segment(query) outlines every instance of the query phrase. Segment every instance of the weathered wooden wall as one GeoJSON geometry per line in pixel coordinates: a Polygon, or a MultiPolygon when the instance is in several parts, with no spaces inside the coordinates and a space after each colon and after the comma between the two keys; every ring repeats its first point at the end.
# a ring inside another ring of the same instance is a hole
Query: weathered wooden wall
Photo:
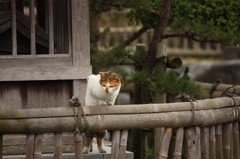
{"type": "Polygon", "coordinates": [[[19,109],[40,108],[46,108],[57,107],[68,106],[68,101],[72,96],[72,81],[68,80],[70,81],[37,81],[9,82],[0,82],[0,109],[19,109]]]}

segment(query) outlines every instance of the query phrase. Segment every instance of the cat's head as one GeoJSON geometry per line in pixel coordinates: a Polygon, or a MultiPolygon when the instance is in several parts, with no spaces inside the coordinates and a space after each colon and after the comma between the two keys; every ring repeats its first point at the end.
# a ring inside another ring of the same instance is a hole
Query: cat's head
{"type": "Polygon", "coordinates": [[[99,72],[100,76],[100,78],[99,82],[101,86],[107,94],[108,93],[110,92],[110,93],[117,89],[120,84],[121,84],[120,79],[120,75],[116,73],[109,71],[107,72],[99,72]]]}

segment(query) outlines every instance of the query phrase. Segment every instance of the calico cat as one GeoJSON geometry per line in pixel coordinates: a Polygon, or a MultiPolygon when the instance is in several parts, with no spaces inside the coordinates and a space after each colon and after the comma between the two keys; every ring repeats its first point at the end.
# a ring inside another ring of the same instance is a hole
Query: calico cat
{"type": "MultiPolygon", "coordinates": [[[[87,92],[86,90],[85,105],[87,106],[101,106],[114,105],[116,99],[119,93],[121,85],[120,79],[120,75],[116,73],[109,71],[107,72],[101,72],[100,71],[98,75],[91,75],[88,77],[87,92]]],[[[106,132],[104,129],[103,131],[93,132],[86,132],[86,137],[84,142],[84,146],[83,153],[87,153],[92,150],[91,149],[91,145],[93,137],[96,137],[99,152],[101,153],[105,153],[106,151],[104,148],[103,142],[106,132]]]]}

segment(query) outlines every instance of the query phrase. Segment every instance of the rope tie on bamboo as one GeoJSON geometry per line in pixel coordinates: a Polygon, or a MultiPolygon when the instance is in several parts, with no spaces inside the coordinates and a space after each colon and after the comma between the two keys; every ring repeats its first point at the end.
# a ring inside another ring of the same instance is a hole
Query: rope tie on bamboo
{"type": "Polygon", "coordinates": [[[181,93],[176,96],[176,101],[179,102],[190,102],[191,103],[191,107],[192,111],[191,109],[192,114],[191,118],[190,122],[191,121],[188,125],[187,127],[190,127],[193,123],[195,116],[195,108],[194,101],[196,101],[195,98],[191,97],[188,95],[184,93],[181,93]]]}
{"type": "Polygon", "coordinates": [[[69,102],[72,108],[74,113],[74,117],[76,130],[75,129],[74,133],[79,133],[77,134],[81,133],[81,129],[83,131],[87,131],[89,127],[88,122],[87,122],[85,113],[78,98],[76,97],[71,97],[73,98],[69,100],[69,102]],[[77,111],[76,109],[77,107],[77,111]],[[82,123],[84,124],[81,124],[82,123]]]}
{"type": "Polygon", "coordinates": [[[240,111],[238,107],[237,103],[234,97],[232,96],[234,95],[238,95],[239,96],[240,95],[240,91],[235,89],[236,88],[232,88],[235,86],[231,86],[233,87],[229,87],[224,90],[221,95],[221,97],[228,97],[232,98],[233,102],[234,102],[234,106],[236,114],[238,114],[237,118],[236,116],[236,121],[239,119],[240,115],[240,111]]]}
{"type": "Polygon", "coordinates": [[[222,81],[225,76],[223,73],[219,79],[218,79],[213,83],[211,88],[209,92],[210,96],[210,100],[212,97],[212,95],[214,91],[215,91],[217,86],[221,83],[222,83],[222,81]]]}

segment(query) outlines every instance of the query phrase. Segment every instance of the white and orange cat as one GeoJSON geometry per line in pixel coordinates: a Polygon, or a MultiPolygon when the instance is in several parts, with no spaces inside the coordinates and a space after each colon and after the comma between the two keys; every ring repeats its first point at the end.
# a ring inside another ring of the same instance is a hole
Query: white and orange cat
{"type": "MultiPolygon", "coordinates": [[[[114,105],[116,99],[119,93],[121,87],[120,76],[119,74],[109,71],[107,72],[101,72],[100,71],[98,75],[90,75],[88,78],[87,88],[85,100],[85,105],[88,106],[103,106],[114,105]]],[[[91,149],[91,145],[93,137],[96,137],[98,149],[100,153],[105,153],[106,151],[104,148],[103,142],[106,132],[104,129],[103,131],[91,132],[86,132],[86,137],[84,142],[84,146],[83,153],[87,153],[92,150],[91,149]]]]}

